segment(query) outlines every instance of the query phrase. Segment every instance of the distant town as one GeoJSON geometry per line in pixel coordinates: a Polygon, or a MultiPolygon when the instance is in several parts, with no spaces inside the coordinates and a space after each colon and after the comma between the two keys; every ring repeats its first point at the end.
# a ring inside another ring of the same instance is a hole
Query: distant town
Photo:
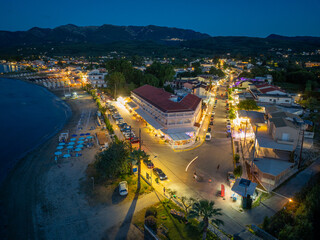
{"type": "Polygon", "coordinates": [[[90,238],[125,239],[128,235],[143,239],[307,239],[298,237],[308,232],[311,240],[320,231],[309,226],[319,210],[319,194],[320,86],[320,49],[307,52],[298,52],[292,49],[270,48],[268,55],[254,56],[238,56],[228,53],[214,57],[164,58],[125,55],[114,51],[102,56],[52,56],[40,55],[19,59],[9,58],[0,61],[3,68],[0,78],[18,79],[46,88],[72,107],[73,115],[70,121],[51,142],[52,150],[47,150],[48,177],[44,178],[43,197],[49,202],[38,207],[36,220],[45,238],[49,236],[59,239],[59,234],[66,234],[67,230],[58,230],[66,221],[70,221],[70,234],[80,234],[79,239],[90,238]],[[79,222],[83,223],[87,233],[81,231],[82,226],[79,222]],[[294,233],[296,238],[284,237],[294,233]],[[313,198],[317,206],[310,204],[313,198]]]}

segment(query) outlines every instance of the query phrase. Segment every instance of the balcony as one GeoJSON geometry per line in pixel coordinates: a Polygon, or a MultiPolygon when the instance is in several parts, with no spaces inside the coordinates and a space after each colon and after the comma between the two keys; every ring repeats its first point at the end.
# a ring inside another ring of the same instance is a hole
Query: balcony
{"type": "Polygon", "coordinates": [[[284,139],[277,139],[276,142],[281,144],[285,144],[292,145],[294,144],[294,139],[282,140],[284,139]]]}

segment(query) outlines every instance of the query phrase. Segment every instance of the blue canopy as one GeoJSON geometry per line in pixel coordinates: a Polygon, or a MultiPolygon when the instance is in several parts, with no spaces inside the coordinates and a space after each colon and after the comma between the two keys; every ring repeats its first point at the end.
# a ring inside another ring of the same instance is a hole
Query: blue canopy
{"type": "Polygon", "coordinates": [[[62,142],[58,144],[60,145],[58,146],[61,146],[66,145],[64,144],[66,143],[62,142]]]}
{"type": "Polygon", "coordinates": [[[74,145],[76,143],[74,142],[69,142],[69,145],[74,145]]]}
{"type": "Polygon", "coordinates": [[[84,143],[84,141],[79,141],[76,143],[80,144],[84,143]]]}
{"type": "Polygon", "coordinates": [[[77,134],[73,134],[72,137],[74,137],[79,136],[77,134]]]}
{"type": "Polygon", "coordinates": [[[58,155],[57,156],[62,154],[63,153],[59,151],[54,153],[56,154],[54,155],[58,155]]]}
{"type": "Polygon", "coordinates": [[[70,154],[66,154],[62,156],[65,158],[71,157],[71,155],[70,154]]]}
{"type": "Polygon", "coordinates": [[[84,145],[80,144],[76,146],[78,148],[82,148],[83,146],[84,145]]]}
{"type": "Polygon", "coordinates": [[[69,146],[68,145],[67,149],[72,149],[73,147],[73,145],[69,146]]]}
{"type": "Polygon", "coordinates": [[[81,151],[83,149],[79,148],[76,148],[75,151],[81,151]]]}
{"type": "Polygon", "coordinates": [[[90,133],[86,133],[85,135],[90,135],[90,133]]]}
{"type": "Polygon", "coordinates": [[[63,149],[63,146],[58,146],[56,149],[60,150],[63,149]]]}

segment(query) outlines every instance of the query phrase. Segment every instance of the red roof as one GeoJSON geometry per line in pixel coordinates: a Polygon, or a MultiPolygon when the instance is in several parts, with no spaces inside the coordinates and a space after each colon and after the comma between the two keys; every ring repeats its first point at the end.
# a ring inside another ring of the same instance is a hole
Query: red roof
{"type": "Polygon", "coordinates": [[[164,112],[177,112],[192,111],[196,110],[196,109],[201,101],[201,98],[191,94],[189,94],[182,99],[181,101],[177,102],[170,100],[171,97],[177,97],[168,92],[161,88],[157,88],[149,85],[144,85],[132,91],[132,92],[145,100],[159,109],[164,112]]]}
{"type": "Polygon", "coordinates": [[[272,92],[273,91],[277,91],[284,92],[284,91],[277,87],[271,86],[267,88],[259,89],[260,92],[264,94],[265,93],[272,92]]]}

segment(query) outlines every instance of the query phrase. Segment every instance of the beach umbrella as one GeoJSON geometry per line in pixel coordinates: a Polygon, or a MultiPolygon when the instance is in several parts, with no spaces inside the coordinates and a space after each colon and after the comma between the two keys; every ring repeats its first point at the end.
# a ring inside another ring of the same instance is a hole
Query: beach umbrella
{"type": "Polygon", "coordinates": [[[75,138],[71,138],[70,141],[75,141],[77,139],[75,138]]]}
{"type": "Polygon", "coordinates": [[[72,149],[73,147],[73,145],[69,146],[68,145],[67,149],[72,149]]]}
{"type": "Polygon", "coordinates": [[[87,139],[92,139],[93,137],[92,136],[88,136],[87,139]]]}
{"type": "Polygon", "coordinates": [[[76,143],[80,144],[84,143],[84,141],[79,141],[76,143]]]}
{"type": "Polygon", "coordinates": [[[63,149],[63,146],[58,146],[56,149],[60,150],[63,149]]]}
{"type": "Polygon", "coordinates": [[[85,137],[80,137],[79,140],[83,140],[84,138],[85,137]]]}
{"type": "Polygon", "coordinates": [[[65,158],[71,157],[71,155],[70,154],[66,154],[62,156],[65,158]]]}
{"type": "Polygon", "coordinates": [[[83,149],[79,148],[76,148],[75,151],[81,151],[83,149]]]}
{"type": "Polygon", "coordinates": [[[80,136],[84,136],[86,134],[83,133],[81,134],[80,135],[80,136]]]}
{"type": "Polygon", "coordinates": [[[58,156],[62,154],[62,152],[59,151],[54,153],[56,154],[54,155],[58,156]]]}
{"type": "Polygon", "coordinates": [[[69,142],[69,145],[74,145],[76,143],[74,142],[69,142]]]}
{"type": "Polygon", "coordinates": [[[77,137],[77,134],[73,134],[72,137],[77,137]]]}
{"type": "Polygon", "coordinates": [[[82,148],[84,146],[81,144],[76,146],[78,148],[82,148]]]}
{"type": "Polygon", "coordinates": [[[90,135],[90,133],[86,133],[85,135],[90,135]]]}
{"type": "Polygon", "coordinates": [[[59,146],[64,146],[66,144],[62,142],[63,143],[59,143],[59,146]]]}

